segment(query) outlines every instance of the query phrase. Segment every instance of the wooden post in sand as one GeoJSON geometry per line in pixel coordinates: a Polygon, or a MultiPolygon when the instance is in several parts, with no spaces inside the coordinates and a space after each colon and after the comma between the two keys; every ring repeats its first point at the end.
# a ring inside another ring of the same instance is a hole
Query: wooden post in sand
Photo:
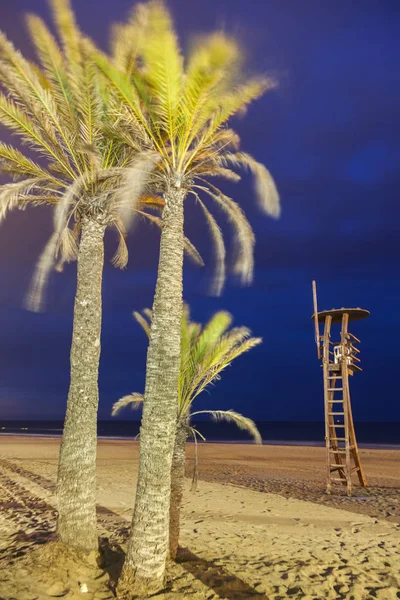
{"type": "Polygon", "coordinates": [[[327,465],[327,493],[330,494],[334,485],[346,486],[348,495],[352,494],[352,474],[357,473],[359,484],[363,487],[367,486],[365,477],[361,465],[355,433],[350,399],[349,376],[360,370],[359,348],[355,345],[361,341],[348,331],[348,321],[360,320],[369,316],[369,311],[360,308],[342,309],[334,309],[318,312],[317,305],[316,284],[313,280],[313,293],[315,333],[319,360],[322,352],[322,359],[324,390],[325,432],[327,465]],[[331,326],[336,323],[341,323],[340,342],[331,342],[331,326]],[[324,327],[324,334],[320,337],[319,326],[322,322],[324,327]]]}

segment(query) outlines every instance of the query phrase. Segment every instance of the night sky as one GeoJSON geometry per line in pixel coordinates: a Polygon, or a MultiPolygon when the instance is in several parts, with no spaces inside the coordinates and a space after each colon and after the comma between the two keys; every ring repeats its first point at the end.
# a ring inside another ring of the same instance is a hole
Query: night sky
{"type": "MultiPolygon", "coordinates": [[[[189,200],[186,207],[187,233],[205,257],[208,267],[199,270],[185,263],[184,295],[196,320],[206,320],[217,309],[227,309],[234,315],[236,324],[249,326],[255,335],[264,337],[264,344],[239,359],[224,373],[221,381],[198,401],[198,407],[234,409],[258,420],[323,420],[322,376],[316,355],[312,322],[311,279],[317,279],[320,309],[345,306],[360,306],[371,311],[370,318],[355,324],[352,330],[362,341],[363,372],[351,380],[355,421],[400,421],[398,372],[400,352],[400,167],[400,2],[396,0],[342,0],[326,2],[308,0],[168,0],[184,47],[192,35],[221,27],[239,37],[247,49],[250,69],[276,74],[280,87],[251,106],[246,116],[233,122],[242,139],[242,148],[266,164],[276,179],[282,202],[282,217],[278,222],[265,218],[256,210],[250,178],[223,188],[241,203],[257,235],[255,285],[242,289],[231,279],[221,299],[206,296],[212,261],[208,233],[197,207],[189,200]]],[[[37,209],[13,213],[0,227],[0,412],[2,419],[63,419],[68,388],[69,362],[76,265],[69,265],[63,274],[53,274],[47,297],[47,313],[37,315],[21,308],[35,262],[51,232],[51,210],[37,209]]],[[[112,403],[126,393],[143,390],[147,339],[130,313],[152,304],[160,233],[145,224],[139,224],[130,237],[130,262],[126,272],[115,271],[109,261],[117,242],[112,234],[107,235],[103,294],[104,312],[100,374],[100,419],[109,418],[112,403]]],[[[131,0],[74,0],[80,26],[106,49],[109,23],[124,18],[131,5],[131,0]]],[[[46,0],[0,0],[0,26],[24,52],[30,52],[22,16],[28,9],[49,18],[46,0]]]]}

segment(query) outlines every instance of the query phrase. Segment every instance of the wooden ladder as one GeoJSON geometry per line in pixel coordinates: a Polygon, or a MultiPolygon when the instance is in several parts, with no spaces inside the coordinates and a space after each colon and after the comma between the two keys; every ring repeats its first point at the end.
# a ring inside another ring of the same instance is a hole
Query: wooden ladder
{"type": "MultiPolygon", "coordinates": [[[[356,440],[351,408],[349,384],[349,375],[353,374],[354,370],[361,370],[358,366],[348,362],[345,351],[339,363],[330,362],[331,350],[330,332],[332,320],[332,316],[326,316],[323,340],[323,367],[325,418],[325,433],[327,456],[327,493],[330,494],[333,485],[347,486],[347,495],[352,494],[352,474],[357,473],[359,482],[362,487],[367,486],[361,464],[356,440]]],[[[353,340],[359,341],[348,332],[348,315],[344,313],[342,322],[341,345],[342,349],[353,348],[352,352],[354,356],[354,347],[353,340]]]]}

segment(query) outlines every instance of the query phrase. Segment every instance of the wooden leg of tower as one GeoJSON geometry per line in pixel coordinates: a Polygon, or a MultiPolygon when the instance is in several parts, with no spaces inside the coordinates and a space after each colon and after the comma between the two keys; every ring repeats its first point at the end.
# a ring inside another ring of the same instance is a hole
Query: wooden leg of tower
{"type": "Polygon", "coordinates": [[[355,432],[351,406],[350,392],[349,391],[348,402],[349,426],[349,433],[351,453],[354,463],[358,479],[361,487],[367,487],[367,482],[362,468],[355,432]]]}
{"type": "MultiPolygon", "coordinates": [[[[347,360],[342,366],[345,375],[344,382],[344,389],[346,389],[346,409],[345,413],[347,416],[347,428],[348,432],[346,437],[349,441],[350,451],[349,449],[350,456],[349,460],[350,466],[349,477],[350,475],[350,495],[351,493],[351,473],[356,471],[359,482],[362,487],[367,487],[367,483],[362,469],[355,432],[351,404],[349,382],[349,372],[347,360]],[[353,459],[354,464],[354,468],[351,468],[351,459],[353,459]]],[[[342,328],[342,345],[348,347],[348,315],[343,315],[342,328]]]]}
{"type": "Polygon", "coordinates": [[[348,370],[347,363],[343,361],[342,366],[343,390],[344,421],[345,427],[345,443],[346,469],[347,488],[347,492],[349,496],[352,494],[352,482],[351,475],[352,475],[350,442],[349,427],[349,395],[348,374],[348,370]]]}
{"type": "Polygon", "coordinates": [[[342,376],[343,396],[344,427],[346,467],[347,493],[350,497],[352,493],[352,481],[351,477],[352,473],[351,464],[350,443],[349,432],[349,392],[348,369],[347,358],[345,350],[347,346],[348,320],[348,314],[344,313],[342,319],[342,329],[341,333],[342,353],[343,353],[341,367],[342,376]]]}

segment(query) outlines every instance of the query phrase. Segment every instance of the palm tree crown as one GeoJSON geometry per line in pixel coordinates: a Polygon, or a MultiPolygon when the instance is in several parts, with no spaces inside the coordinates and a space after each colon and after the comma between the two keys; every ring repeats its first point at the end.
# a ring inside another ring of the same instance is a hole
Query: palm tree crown
{"type": "MultiPolygon", "coordinates": [[[[220,374],[236,358],[261,343],[263,339],[251,336],[251,331],[245,327],[231,327],[232,317],[227,311],[220,311],[215,313],[205,326],[190,320],[189,306],[185,305],[183,312],[181,346],[181,362],[178,399],[178,422],[184,422],[189,425],[192,417],[201,414],[209,414],[215,420],[223,420],[234,423],[240,428],[249,432],[257,443],[261,443],[261,437],[255,424],[252,420],[232,410],[223,411],[213,410],[192,411],[192,405],[195,399],[210,385],[220,379],[220,374]]],[[[122,398],[113,405],[112,416],[116,415],[124,408],[128,406],[134,409],[141,406],[144,398],[142,394],[134,393],[122,398]]],[[[134,312],[134,316],[148,336],[151,325],[151,313],[150,309],[145,309],[142,314],[134,312]]],[[[201,433],[191,427],[191,432],[194,438],[197,434],[203,437],[201,433]]]]}
{"type": "MultiPolygon", "coordinates": [[[[119,236],[119,245],[113,260],[115,266],[122,268],[127,264],[126,229],[132,219],[123,216],[134,210],[158,225],[157,219],[148,209],[162,210],[162,198],[146,194],[146,180],[158,157],[152,152],[143,128],[123,118],[125,111],[114,89],[106,85],[93,62],[94,45],[79,30],[68,0],[51,0],[52,11],[60,44],[38,16],[27,15],[27,24],[37,55],[39,67],[25,58],[0,31],[0,123],[17,136],[37,157],[37,161],[32,159],[30,151],[24,152],[13,146],[0,142],[0,171],[10,175],[15,181],[0,186],[0,222],[10,209],[45,204],[55,207],[54,220],[54,232],[38,264],[30,306],[38,308],[42,292],[48,273],[59,255],[58,270],[66,262],[76,258],[82,218],[86,217],[98,219],[106,226],[114,226],[119,236]],[[112,135],[118,119],[122,120],[125,130],[129,135],[129,146],[112,135]]],[[[200,262],[195,250],[187,240],[186,247],[200,262]]]]}
{"type": "Polygon", "coordinates": [[[252,279],[254,234],[239,205],[220,191],[209,179],[215,177],[236,181],[241,179],[236,170],[243,167],[249,169],[255,177],[255,186],[260,206],[269,216],[278,217],[280,210],[278,193],[268,170],[248,154],[239,151],[239,137],[227,124],[231,117],[239,113],[253,100],[275,85],[273,80],[263,77],[246,78],[243,74],[241,49],[236,41],[219,32],[198,40],[184,62],[169,12],[161,2],[157,0],[136,6],[128,23],[115,26],[111,60],[97,52],[95,61],[111,83],[115,93],[123,102],[126,110],[114,132],[119,142],[131,145],[130,129],[119,129],[122,122],[145,130],[149,145],[157,154],[159,159],[152,176],[155,188],[164,193],[172,188],[183,189],[196,199],[203,211],[214,241],[216,260],[214,291],[221,292],[225,276],[225,245],[219,226],[201,198],[203,192],[221,208],[234,228],[237,242],[237,253],[233,270],[245,284],[252,279]]]}

